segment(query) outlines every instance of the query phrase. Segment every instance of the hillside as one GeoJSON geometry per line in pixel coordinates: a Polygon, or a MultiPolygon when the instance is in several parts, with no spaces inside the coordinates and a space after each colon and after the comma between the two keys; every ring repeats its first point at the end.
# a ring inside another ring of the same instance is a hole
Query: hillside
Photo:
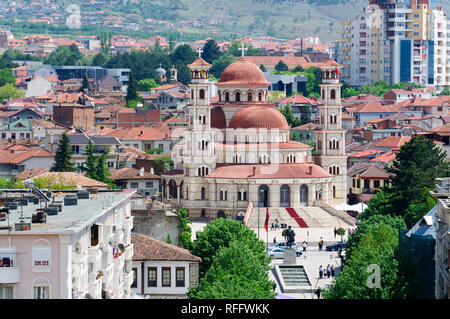
{"type": "MultiPolygon", "coordinates": [[[[56,8],[42,10],[41,8],[23,3],[15,5],[16,11],[0,8],[0,13],[5,16],[1,23],[19,35],[34,33],[45,33],[60,36],[72,36],[82,34],[92,34],[106,28],[112,30],[116,34],[124,34],[139,38],[145,38],[157,34],[168,36],[180,41],[189,41],[214,35],[217,39],[227,39],[245,36],[271,36],[284,39],[292,39],[300,37],[318,36],[323,43],[341,38],[341,21],[354,18],[370,0],[138,0],[113,0],[103,3],[74,0],[70,2],[83,8],[81,29],[68,28],[65,22],[69,14],[66,9],[65,1],[55,0],[51,3],[56,3],[56,8]],[[30,22],[30,18],[37,19],[50,15],[57,17],[49,24],[30,22]]],[[[438,0],[446,12],[450,12],[450,0],[438,0]]]]}

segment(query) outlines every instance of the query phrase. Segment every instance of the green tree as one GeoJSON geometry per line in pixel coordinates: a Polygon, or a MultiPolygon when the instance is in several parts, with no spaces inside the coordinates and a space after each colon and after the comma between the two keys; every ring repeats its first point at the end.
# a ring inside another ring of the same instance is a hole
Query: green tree
{"type": "Polygon", "coordinates": [[[103,53],[99,52],[101,53],[96,54],[93,59],[92,62],[92,66],[98,66],[102,67],[106,64],[108,60],[108,56],[103,53]]]}
{"type": "Polygon", "coordinates": [[[94,154],[94,149],[93,144],[91,140],[89,140],[89,143],[86,150],[86,159],[85,164],[83,168],[84,171],[86,171],[86,177],[88,177],[97,180],[97,176],[96,174],[97,170],[96,167],[97,159],[95,155],[94,154]]]}
{"type": "Polygon", "coordinates": [[[213,76],[217,78],[221,78],[220,77],[225,68],[229,65],[233,63],[238,59],[229,53],[224,53],[218,58],[212,62],[212,67],[210,71],[213,76]]]}
{"type": "Polygon", "coordinates": [[[5,85],[8,84],[15,84],[15,78],[14,78],[12,70],[7,68],[3,68],[5,69],[0,69],[0,87],[5,85]]]}
{"type": "Polygon", "coordinates": [[[151,79],[143,79],[138,81],[137,84],[137,90],[140,91],[151,91],[151,89],[158,86],[158,85],[154,79],[150,78],[151,79]]]}
{"type": "Polygon", "coordinates": [[[450,90],[448,88],[444,88],[439,94],[440,96],[449,95],[450,95],[450,90]]]}
{"type": "Polygon", "coordinates": [[[211,39],[204,44],[202,58],[207,62],[212,64],[214,60],[216,60],[220,58],[222,54],[215,40],[211,39]]]}
{"type": "Polygon", "coordinates": [[[25,95],[25,91],[21,89],[16,88],[15,85],[9,83],[2,86],[0,88],[0,101],[2,101],[5,99],[12,99],[22,97],[26,96],[25,95]]]}
{"type": "Polygon", "coordinates": [[[77,65],[79,61],[83,58],[83,55],[75,44],[73,44],[68,47],[66,46],[58,46],[49,56],[44,62],[45,64],[56,65],[77,65]]]}
{"type": "Polygon", "coordinates": [[[141,97],[138,95],[137,90],[137,82],[136,80],[133,72],[130,72],[129,76],[129,80],[126,98],[127,106],[128,108],[129,106],[128,104],[132,102],[133,101],[141,101],[141,97]]]}
{"type": "Polygon", "coordinates": [[[308,106],[307,104],[303,106],[301,110],[301,118],[300,116],[301,124],[299,125],[303,125],[311,122],[311,113],[309,105],[308,106]]]}
{"type": "Polygon", "coordinates": [[[217,220],[209,222],[202,232],[197,232],[196,239],[193,243],[190,251],[193,254],[200,257],[202,261],[200,265],[200,273],[202,277],[210,267],[213,261],[213,258],[218,250],[222,247],[229,247],[232,241],[238,241],[249,248],[254,256],[261,264],[267,261],[264,243],[258,239],[254,232],[239,221],[222,218],[217,219],[217,220]]]}
{"type": "Polygon", "coordinates": [[[181,233],[180,236],[180,240],[183,245],[185,249],[190,249],[192,244],[192,234],[191,236],[192,231],[191,227],[188,225],[192,223],[188,217],[188,210],[184,207],[182,207],[178,212],[178,216],[180,221],[180,225],[177,227],[179,228],[181,233]]]}
{"type": "Polygon", "coordinates": [[[356,96],[358,95],[358,91],[356,89],[349,87],[350,88],[345,88],[342,92],[342,98],[347,98],[352,96],[356,96]]]}
{"type": "Polygon", "coordinates": [[[264,65],[262,63],[259,67],[262,72],[267,72],[267,71],[264,65]]]}
{"type": "Polygon", "coordinates": [[[72,151],[69,138],[67,134],[63,132],[60,140],[58,146],[54,159],[54,163],[50,170],[50,171],[55,172],[72,172],[76,171],[75,164],[71,161],[72,151]]]}
{"type": "Polygon", "coordinates": [[[113,178],[112,180],[111,175],[109,169],[108,169],[106,160],[107,160],[108,151],[106,151],[96,158],[95,171],[95,179],[99,181],[107,184],[114,188],[115,184],[113,178]]]}
{"type": "Polygon", "coordinates": [[[400,297],[397,292],[398,278],[397,274],[398,272],[399,263],[395,257],[398,246],[398,230],[391,227],[385,224],[373,224],[366,234],[362,236],[358,244],[352,252],[351,257],[347,259],[345,267],[335,279],[332,286],[323,292],[324,299],[390,299],[394,297],[400,297]],[[368,283],[369,276],[374,272],[370,265],[375,265],[379,267],[380,271],[380,287],[371,287],[368,283]]]}
{"type": "Polygon", "coordinates": [[[200,282],[199,286],[195,287],[189,289],[189,297],[199,299],[267,299],[274,298],[275,294],[272,291],[273,284],[269,279],[268,272],[270,268],[267,261],[262,263],[258,257],[255,257],[253,250],[244,243],[239,241],[232,241],[227,248],[224,246],[220,247],[213,259],[212,265],[200,282]]]}
{"type": "Polygon", "coordinates": [[[423,193],[427,189],[434,189],[435,185],[435,179],[438,177],[446,177],[450,176],[450,168],[449,163],[444,161],[446,157],[446,152],[433,143],[433,141],[421,135],[414,135],[409,142],[405,143],[401,148],[394,161],[392,166],[386,169],[388,172],[393,174],[391,181],[392,186],[389,190],[397,194],[394,198],[393,207],[394,211],[392,213],[402,216],[404,216],[409,205],[419,203],[424,201],[423,193]]]}
{"type": "Polygon", "coordinates": [[[156,175],[160,175],[161,173],[170,169],[173,167],[173,162],[170,155],[163,155],[156,157],[153,162],[153,165],[154,171],[156,175]]]}
{"type": "Polygon", "coordinates": [[[304,72],[305,70],[299,65],[297,66],[293,69],[293,72],[304,72]]]}
{"type": "Polygon", "coordinates": [[[80,89],[80,91],[84,92],[85,90],[89,91],[90,90],[90,86],[89,81],[87,76],[87,72],[85,72],[83,76],[82,85],[80,89]]]}
{"type": "Polygon", "coordinates": [[[280,111],[286,119],[286,120],[291,127],[293,123],[295,118],[294,119],[293,111],[289,103],[285,107],[280,110],[280,111]]]}
{"type": "Polygon", "coordinates": [[[289,69],[287,65],[281,60],[275,65],[275,70],[280,72],[281,71],[288,71],[289,69]]]}

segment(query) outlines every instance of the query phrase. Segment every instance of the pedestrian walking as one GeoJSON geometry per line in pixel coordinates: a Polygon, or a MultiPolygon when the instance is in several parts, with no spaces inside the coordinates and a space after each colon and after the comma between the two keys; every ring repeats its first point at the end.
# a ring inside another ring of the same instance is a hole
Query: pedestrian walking
{"type": "Polygon", "coordinates": [[[323,247],[323,241],[322,237],[320,237],[319,246],[319,251],[322,251],[323,247]]]}
{"type": "Polygon", "coordinates": [[[317,294],[318,299],[320,299],[321,292],[321,288],[319,287],[318,287],[315,292],[316,296],[317,294]]]}
{"type": "Polygon", "coordinates": [[[271,223],[271,230],[274,230],[274,223],[271,223]]]}
{"type": "Polygon", "coordinates": [[[331,268],[329,264],[328,263],[326,270],[326,274],[329,279],[331,275],[331,268]]]}
{"type": "Polygon", "coordinates": [[[331,267],[331,277],[335,277],[335,269],[333,264],[331,267]]]}
{"type": "Polygon", "coordinates": [[[320,265],[319,270],[319,279],[322,279],[323,277],[323,270],[322,265],[320,265]]]}
{"type": "Polygon", "coordinates": [[[307,244],[305,240],[302,244],[303,250],[303,252],[306,252],[307,244]]]}
{"type": "Polygon", "coordinates": [[[334,238],[336,238],[337,232],[336,226],[334,229],[334,238]]]}
{"type": "Polygon", "coordinates": [[[276,242],[276,237],[274,237],[273,239],[273,243],[275,246],[276,242]]]}

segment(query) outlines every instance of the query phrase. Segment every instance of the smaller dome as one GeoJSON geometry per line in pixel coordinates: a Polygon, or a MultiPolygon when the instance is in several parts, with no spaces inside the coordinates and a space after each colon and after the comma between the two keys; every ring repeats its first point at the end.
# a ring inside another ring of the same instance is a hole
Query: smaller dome
{"type": "Polygon", "coordinates": [[[156,68],[156,73],[159,74],[165,75],[166,74],[166,70],[161,67],[157,69],[156,68]]]}
{"type": "Polygon", "coordinates": [[[211,127],[215,128],[220,129],[226,128],[226,118],[224,112],[221,107],[214,107],[211,111],[211,127]]]}
{"type": "Polygon", "coordinates": [[[274,107],[266,106],[250,106],[242,109],[235,113],[230,122],[229,128],[240,128],[261,128],[274,129],[287,130],[290,128],[285,118],[278,109],[274,107]]]}

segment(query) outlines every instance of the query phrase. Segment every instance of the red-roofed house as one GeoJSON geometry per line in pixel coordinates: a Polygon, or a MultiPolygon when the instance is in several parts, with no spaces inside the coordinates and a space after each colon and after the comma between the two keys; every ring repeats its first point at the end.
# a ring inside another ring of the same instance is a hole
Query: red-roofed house
{"type": "Polygon", "coordinates": [[[2,147],[0,151],[0,176],[3,177],[11,178],[26,170],[38,168],[43,168],[49,170],[53,164],[54,160],[54,154],[42,149],[33,149],[23,146],[18,147],[14,144],[8,145],[10,146],[2,147]]]}
{"type": "Polygon", "coordinates": [[[401,111],[401,109],[397,106],[392,106],[384,105],[378,102],[370,101],[353,107],[347,107],[346,111],[355,117],[355,126],[361,126],[367,122],[367,121],[379,118],[383,118],[392,115],[401,111]]]}

